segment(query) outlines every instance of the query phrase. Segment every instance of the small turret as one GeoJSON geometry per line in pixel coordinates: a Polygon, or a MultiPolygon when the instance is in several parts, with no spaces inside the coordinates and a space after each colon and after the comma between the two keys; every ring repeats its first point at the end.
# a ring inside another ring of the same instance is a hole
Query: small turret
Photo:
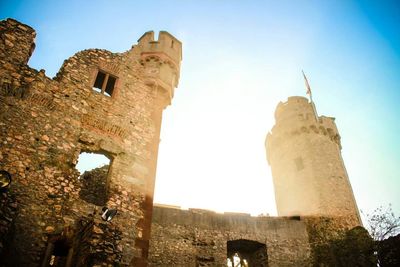
{"type": "Polygon", "coordinates": [[[167,103],[169,105],[174,94],[174,90],[178,85],[180,70],[180,65],[182,58],[182,43],[170,34],[164,31],[159,32],[158,41],[154,40],[154,31],[148,31],[138,41],[138,47],[140,51],[141,64],[145,67],[145,75],[146,85],[155,86],[163,91],[167,96],[167,103]]]}

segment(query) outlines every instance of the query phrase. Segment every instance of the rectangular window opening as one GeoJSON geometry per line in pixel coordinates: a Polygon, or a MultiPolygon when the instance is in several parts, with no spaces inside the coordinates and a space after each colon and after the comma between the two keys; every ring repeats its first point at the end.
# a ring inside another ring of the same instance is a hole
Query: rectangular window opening
{"type": "Polygon", "coordinates": [[[106,74],[100,71],[98,73],[93,87],[101,90],[99,91],[101,92],[102,87],[104,83],[105,77],[106,79],[106,74]]]}
{"type": "Polygon", "coordinates": [[[105,90],[105,95],[109,96],[111,97],[113,93],[114,87],[116,82],[116,78],[112,76],[109,76],[108,79],[105,90]]]}
{"type": "Polygon", "coordinates": [[[99,70],[96,77],[93,87],[93,90],[97,92],[105,95],[109,97],[112,97],[115,87],[117,79],[117,77],[113,76],[110,74],[99,70]]]}

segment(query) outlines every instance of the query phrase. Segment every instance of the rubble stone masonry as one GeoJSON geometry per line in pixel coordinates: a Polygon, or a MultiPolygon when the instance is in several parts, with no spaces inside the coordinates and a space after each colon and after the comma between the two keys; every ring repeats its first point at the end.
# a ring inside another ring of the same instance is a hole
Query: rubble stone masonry
{"type": "Polygon", "coordinates": [[[194,209],[184,210],[174,208],[154,206],[153,220],[150,251],[150,266],[226,266],[228,250],[227,246],[229,241],[253,241],[264,245],[264,257],[257,262],[249,262],[249,266],[268,266],[272,267],[285,266],[310,266],[310,255],[311,251],[306,223],[298,217],[289,218],[285,217],[253,217],[247,214],[228,213],[220,214],[211,211],[194,209]]]}
{"type": "Polygon", "coordinates": [[[0,196],[0,266],[49,266],[50,262],[58,261],[59,266],[145,266],[147,262],[157,155],[162,111],[170,102],[179,79],[181,56],[181,43],[167,32],[161,32],[155,41],[153,32],[146,32],[131,49],[120,54],[98,49],[89,49],[77,53],[65,61],[54,79],[48,78],[43,70],[38,71],[29,67],[27,63],[34,49],[35,31],[30,27],[12,19],[0,21],[0,169],[12,175],[12,183],[0,196]],[[77,160],[81,152],[100,153],[108,157],[111,163],[106,180],[99,183],[106,186],[106,206],[119,211],[110,223],[103,221],[100,216],[102,207],[98,202],[82,197],[85,183],[76,169],[77,160]]]}

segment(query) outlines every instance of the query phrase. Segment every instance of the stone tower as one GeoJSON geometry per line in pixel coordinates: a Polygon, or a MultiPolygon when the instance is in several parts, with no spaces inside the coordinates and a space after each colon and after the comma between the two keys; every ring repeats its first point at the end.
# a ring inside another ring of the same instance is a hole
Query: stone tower
{"type": "Polygon", "coordinates": [[[359,213],[341,154],[341,148],[340,137],[333,117],[317,116],[313,103],[302,97],[295,96],[288,98],[287,102],[279,103],[275,112],[276,123],[266,138],[266,145],[267,159],[272,171],[278,215],[283,216],[327,216],[331,217],[342,216],[353,216],[360,223],[359,213]]]}
{"type": "Polygon", "coordinates": [[[156,41],[153,31],[145,33],[131,49],[121,53],[114,53],[101,49],[89,49],[81,51],[64,61],[57,75],[52,79],[46,76],[44,70],[38,71],[26,65],[34,49],[35,30],[11,18],[0,22],[0,170],[12,176],[12,182],[7,191],[0,193],[0,266],[91,266],[95,265],[146,266],[147,262],[153,203],[153,197],[162,112],[170,103],[178,83],[182,56],[182,43],[167,32],[160,32],[156,41]],[[102,154],[109,158],[110,164],[105,176],[91,182],[84,182],[75,166],[82,152],[102,154]],[[103,220],[105,207],[118,213],[111,221],[103,220]]]}

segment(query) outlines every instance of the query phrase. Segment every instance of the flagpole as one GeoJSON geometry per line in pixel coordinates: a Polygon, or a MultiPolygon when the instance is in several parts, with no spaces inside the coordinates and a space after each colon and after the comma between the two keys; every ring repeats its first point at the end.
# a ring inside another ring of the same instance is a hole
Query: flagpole
{"type": "Polygon", "coordinates": [[[315,117],[317,124],[319,121],[319,119],[318,114],[316,109],[315,104],[312,100],[312,97],[310,96],[311,103],[315,117]]]}
{"type": "Polygon", "coordinates": [[[309,94],[310,99],[310,103],[313,109],[314,114],[316,122],[318,123],[319,121],[318,114],[314,103],[312,97],[311,87],[310,86],[307,78],[303,70],[302,69],[302,73],[305,81],[305,85],[307,90],[306,94],[309,94]]]}

